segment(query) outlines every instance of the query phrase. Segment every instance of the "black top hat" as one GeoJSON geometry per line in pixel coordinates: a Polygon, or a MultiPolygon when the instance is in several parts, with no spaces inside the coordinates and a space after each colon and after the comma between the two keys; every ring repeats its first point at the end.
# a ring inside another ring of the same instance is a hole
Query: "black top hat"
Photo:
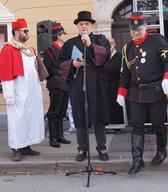
{"type": "Polygon", "coordinates": [[[81,11],[78,13],[78,17],[79,18],[75,19],[73,23],[76,25],[79,23],[77,22],[84,21],[88,21],[93,24],[96,22],[95,20],[91,18],[91,12],[89,11],[81,11]]]}
{"type": "Polygon", "coordinates": [[[144,13],[142,12],[133,12],[130,17],[129,26],[129,28],[135,31],[142,29],[145,23],[146,23],[144,17],[144,13]]]}
{"type": "Polygon", "coordinates": [[[52,25],[52,29],[51,27],[52,32],[52,36],[64,34],[66,34],[62,25],[61,24],[61,23],[54,22],[52,25]]]}

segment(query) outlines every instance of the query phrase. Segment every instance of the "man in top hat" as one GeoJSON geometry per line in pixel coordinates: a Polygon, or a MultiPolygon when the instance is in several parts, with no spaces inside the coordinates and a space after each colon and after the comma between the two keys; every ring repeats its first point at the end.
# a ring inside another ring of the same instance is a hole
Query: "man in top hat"
{"type": "Polygon", "coordinates": [[[123,49],[123,55],[124,59],[123,64],[123,71],[122,71],[120,87],[118,91],[118,95],[117,100],[120,105],[123,106],[125,101],[125,98],[129,100],[130,105],[132,130],[132,152],[133,160],[131,169],[129,170],[129,174],[133,174],[139,172],[144,166],[143,156],[144,142],[144,124],[146,120],[147,115],[149,115],[150,121],[156,133],[157,151],[151,162],[153,164],[159,164],[164,161],[167,156],[167,130],[164,124],[166,117],[167,100],[166,96],[168,93],[168,44],[167,39],[163,36],[159,34],[148,34],[146,31],[147,28],[143,12],[133,12],[131,15],[129,25],[132,41],[126,44],[123,49]]]}
{"type": "Polygon", "coordinates": [[[44,138],[44,123],[43,108],[41,87],[36,67],[35,58],[35,52],[33,48],[26,45],[28,39],[29,31],[27,27],[27,21],[23,18],[21,18],[12,23],[12,29],[13,39],[9,42],[5,43],[0,54],[0,79],[2,82],[3,93],[6,103],[7,107],[8,123],[8,143],[13,152],[12,160],[16,161],[20,161],[22,159],[22,155],[39,155],[39,153],[31,149],[29,145],[40,143],[44,138]]]}
{"type": "Polygon", "coordinates": [[[63,27],[60,23],[54,22],[53,21],[52,28],[52,38],[53,42],[51,46],[46,49],[43,54],[44,62],[49,74],[49,76],[47,79],[47,87],[49,91],[50,103],[50,105],[47,114],[49,126],[49,145],[53,147],[61,147],[60,143],[66,144],[70,144],[71,143],[69,140],[65,139],[63,129],[63,119],[66,113],[66,111],[68,103],[69,94],[68,93],[69,89],[67,80],[66,80],[61,76],[59,75],[58,70],[58,57],[62,46],[66,40],[66,34],[63,27]]]}
{"type": "Polygon", "coordinates": [[[70,96],[74,121],[77,132],[78,153],[76,157],[76,161],[83,161],[87,157],[88,143],[87,139],[86,126],[94,126],[97,145],[96,149],[98,152],[100,159],[105,161],[108,160],[108,155],[106,151],[106,147],[105,124],[109,122],[108,114],[107,93],[106,80],[106,76],[104,70],[104,65],[109,58],[110,52],[110,45],[108,41],[104,35],[94,35],[92,32],[92,27],[95,21],[91,16],[91,12],[87,11],[80,11],[78,14],[78,18],[74,20],[74,24],[76,25],[79,32],[79,35],[66,41],[63,46],[61,50],[60,57],[60,72],[64,73],[65,78],[70,78],[70,96]],[[86,125],[85,116],[86,112],[85,109],[85,105],[86,101],[84,96],[83,85],[84,65],[86,61],[86,88],[87,92],[88,112],[88,125],[86,125]],[[67,73],[62,69],[67,63],[70,68],[66,68],[67,73]],[[84,61],[85,56],[86,56],[86,60],[84,61]],[[86,52],[84,51],[86,47],[86,52]]]}

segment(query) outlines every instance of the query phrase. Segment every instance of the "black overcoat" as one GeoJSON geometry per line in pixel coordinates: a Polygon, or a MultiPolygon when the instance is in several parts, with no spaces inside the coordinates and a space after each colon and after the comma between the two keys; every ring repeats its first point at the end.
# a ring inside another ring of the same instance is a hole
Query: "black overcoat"
{"type": "MultiPolygon", "coordinates": [[[[110,46],[108,40],[102,35],[93,35],[91,32],[90,36],[91,40],[91,46],[86,48],[86,85],[87,93],[88,111],[88,115],[89,125],[95,125],[99,123],[108,124],[109,121],[107,91],[107,83],[106,74],[103,66],[107,61],[109,57],[110,53],[110,46]]],[[[84,55],[84,46],[81,40],[80,34],[79,36],[69,39],[63,46],[60,53],[60,68],[68,63],[71,67],[69,75],[70,81],[70,97],[72,106],[74,122],[77,128],[85,128],[85,99],[83,89],[83,67],[80,67],[78,70],[72,66],[72,53],[74,46],[84,55]]]]}
{"type": "Polygon", "coordinates": [[[118,52],[116,52],[105,65],[105,68],[107,72],[108,88],[108,98],[109,104],[110,122],[112,124],[121,124],[124,122],[123,115],[123,109],[116,101],[117,97],[117,93],[119,85],[121,72],[122,56],[122,54],[118,52]]]}

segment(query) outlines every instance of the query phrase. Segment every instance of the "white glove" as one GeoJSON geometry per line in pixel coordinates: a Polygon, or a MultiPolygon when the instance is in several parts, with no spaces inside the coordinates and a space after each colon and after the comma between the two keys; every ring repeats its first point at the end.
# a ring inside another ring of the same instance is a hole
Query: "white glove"
{"type": "Polygon", "coordinates": [[[14,105],[15,103],[15,99],[13,97],[10,97],[6,98],[6,104],[9,105],[14,105]]]}
{"type": "Polygon", "coordinates": [[[168,95],[168,79],[164,79],[162,82],[162,88],[165,95],[168,95]]]}
{"type": "Polygon", "coordinates": [[[119,105],[123,107],[124,107],[125,103],[125,97],[121,95],[118,95],[117,98],[117,100],[116,100],[119,105]]]}

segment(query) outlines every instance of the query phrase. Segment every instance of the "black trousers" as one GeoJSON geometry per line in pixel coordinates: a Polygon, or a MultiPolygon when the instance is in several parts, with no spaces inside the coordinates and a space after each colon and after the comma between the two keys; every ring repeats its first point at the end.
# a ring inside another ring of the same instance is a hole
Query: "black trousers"
{"type": "Polygon", "coordinates": [[[165,133],[166,133],[166,128],[164,124],[166,120],[166,116],[167,112],[166,113],[167,105],[167,100],[163,100],[161,101],[150,103],[145,103],[141,104],[132,102],[130,102],[131,122],[133,129],[132,133],[136,135],[140,135],[144,134],[144,124],[146,121],[146,119],[147,115],[148,115],[152,124],[152,126],[156,132],[156,134],[157,136],[162,135],[165,133]]]}
{"type": "MultiPolygon", "coordinates": [[[[99,124],[94,126],[95,131],[95,135],[97,144],[96,150],[99,152],[103,150],[106,150],[106,145],[105,147],[106,141],[105,126],[101,124],[99,124]]],[[[82,128],[77,128],[77,139],[78,147],[78,151],[87,151],[88,147],[87,136],[86,129],[82,128]]],[[[90,143],[91,145],[91,142],[90,143]]]]}
{"type": "Polygon", "coordinates": [[[54,90],[49,90],[50,104],[47,114],[48,119],[51,120],[63,121],[63,119],[66,114],[66,112],[68,104],[68,99],[69,97],[68,92],[65,92],[61,90],[57,89],[52,89],[54,90]]]}

